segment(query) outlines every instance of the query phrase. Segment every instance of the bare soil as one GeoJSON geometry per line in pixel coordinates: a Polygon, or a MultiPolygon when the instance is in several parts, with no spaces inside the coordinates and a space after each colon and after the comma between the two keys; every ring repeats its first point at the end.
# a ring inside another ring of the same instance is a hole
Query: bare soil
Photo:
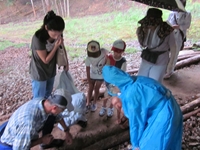
{"type": "MultiPolygon", "coordinates": [[[[0,122],[7,120],[14,111],[20,106],[24,103],[32,98],[31,81],[28,69],[30,60],[29,51],[29,47],[17,48],[10,47],[0,52],[1,59],[0,62],[0,104],[0,122]]],[[[200,64],[196,64],[188,67],[183,68],[176,71],[169,80],[164,80],[163,83],[166,87],[170,89],[180,105],[181,106],[195,99],[200,90],[200,82],[199,78],[200,72],[200,64]]],[[[98,108],[96,112],[87,114],[88,122],[88,127],[83,130],[77,129],[77,127],[72,128],[72,133],[74,128],[75,132],[74,133],[74,137],[80,132],[86,135],[89,133],[87,132],[93,133],[94,137],[98,135],[98,130],[105,130],[105,126],[106,128],[112,130],[116,117],[116,113],[112,118],[108,120],[105,118],[100,118],[98,114],[102,104],[102,100],[98,100],[98,108]]],[[[78,59],[70,61],[70,71],[73,76],[75,80],[75,83],[79,90],[85,92],[87,91],[87,83],[83,80],[86,77],[85,72],[85,67],[83,61],[83,57],[78,59]]],[[[188,130],[184,130],[183,143],[185,150],[190,150],[191,147],[190,144],[192,142],[189,136],[191,136],[195,133],[193,129],[199,129],[200,123],[198,120],[198,114],[185,121],[185,125],[188,130]],[[195,117],[196,120],[194,125],[190,128],[187,128],[191,123],[191,118],[193,121],[195,117]]],[[[128,62],[128,71],[139,67],[140,61],[139,52],[134,54],[124,54],[128,62]]],[[[60,131],[56,130],[55,135],[60,135],[60,131]]],[[[198,143],[198,139],[192,140],[198,143]]],[[[36,147],[32,150],[37,150],[38,148],[36,147]]],[[[199,143],[194,146],[198,147],[199,143]]],[[[200,136],[200,134],[197,135],[200,136]]]]}
{"type": "MultiPolygon", "coordinates": [[[[30,61],[29,48],[27,47],[18,48],[10,47],[0,52],[0,119],[0,123],[8,119],[17,108],[32,98],[31,81],[28,69],[30,61]]],[[[199,77],[200,73],[200,63],[177,70],[169,80],[164,80],[163,83],[166,87],[170,89],[180,105],[181,106],[195,99],[196,95],[200,93],[200,81],[199,77]]],[[[123,0],[117,5],[114,3],[110,3],[106,0],[73,0],[70,5],[72,9],[71,14],[72,17],[79,17],[87,15],[95,15],[115,10],[119,10],[124,11],[131,6],[130,1],[123,0]]],[[[200,149],[200,139],[199,141],[200,133],[200,123],[199,119],[200,114],[191,117],[186,121],[184,123],[183,146],[183,150],[200,149]]],[[[4,5],[0,2],[1,6],[0,15],[0,23],[7,23],[11,21],[15,21],[18,22],[22,20],[27,20],[31,18],[33,14],[25,15],[28,10],[32,10],[30,6],[24,6],[25,0],[18,0],[18,3],[8,9],[2,9],[4,5]],[[18,17],[17,17],[13,14],[18,14],[18,17]]],[[[84,130],[77,130],[86,134],[89,132],[87,131],[94,132],[97,128],[100,130],[105,128],[105,126],[111,126],[116,118],[116,114],[112,119],[108,120],[103,118],[99,118],[98,114],[101,107],[102,102],[100,99],[98,102],[98,110],[92,114],[90,113],[87,115],[88,119],[88,127],[84,130]],[[96,124],[97,126],[92,125],[96,119],[101,122],[96,124]]],[[[82,57],[75,60],[70,60],[70,71],[73,76],[75,80],[76,85],[80,91],[85,92],[87,91],[87,83],[83,80],[86,77],[85,72],[85,68],[82,57]]],[[[134,54],[124,54],[128,62],[128,70],[135,69],[139,67],[140,61],[139,52],[134,54]]],[[[43,13],[37,9],[38,14],[37,18],[43,17],[43,13]]],[[[40,149],[37,146],[34,150],[40,149]]],[[[40,7],[37,4],[35,8],[40,7]]],[[[112,149],[120,149],[116,147],[112,149]]]]}

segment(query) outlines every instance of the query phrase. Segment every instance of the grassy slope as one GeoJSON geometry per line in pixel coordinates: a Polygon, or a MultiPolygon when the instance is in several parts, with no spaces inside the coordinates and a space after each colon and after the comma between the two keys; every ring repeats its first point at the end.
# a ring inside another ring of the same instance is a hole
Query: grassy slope
{"type": "MultiPolygon", "coordinates": [[[[137,41],[135,32],[138,25],[137,21],[144,17],[148,8],[147,6],[143,5],[137,5],[128,10],[121,12],[114,12],[96,16],[88,16],[80,18],[71,18],[65,19],[66,23],[66,27],[64,33],[65,40],[65,44],[69,52],[72,57],[76,57],[82,55],[86,46],[87,42],[93,39],[99,41],[102,46],[109,49],[113,41],[120,38],[124,39],[126,42],[137,41]]],[[[42,19],[34,22],[24,22],[16,24],[11,23],[4,25],[0,25],[0,50],[6,47],[15,45],[20,46],[24,44],[24,43],[29,44],[32,36],[37,29],[41,27],[42,19]]],[[[192,13],[192,23],[187,36],[188,40],[195,42],[200,38],[199,32],[200,12],[199,14],[200,3],[189,3],[186,9],[192,13]]],[[[170,11],[166,10],[163,10],[163,17],[165,21],[168,16],[170,11]]],[[[128,47],[128,52],[132,52],[135,51],[135,47],[128,47]]]]}

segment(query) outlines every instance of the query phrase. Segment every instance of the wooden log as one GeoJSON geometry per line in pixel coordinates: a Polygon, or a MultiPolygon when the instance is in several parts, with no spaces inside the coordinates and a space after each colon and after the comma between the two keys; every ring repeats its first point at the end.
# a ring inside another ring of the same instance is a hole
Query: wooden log
{"type": "Polygon", "coordinates": [[[183,120],[186,120],[192,116],[193,116],[200,112],[200,108],[199,108],[195,110],[190,112],[183,115],[183,120]]]}
{"type": "Polygon", "coordinates": [[[129,130],[127,130],[123,131],[125,132],[119,133],[114,134],[116,135],[110,136],[95,143],[94,144],[84,148],[83,150],[99,150],[108,149],[118,145],[121,143],[123,143],[130,140],[130,135],[129,130]]]}
{"type": "Polygon", "coordinates": [[[200,54],[200,52],[198,53],[189,54],[178,56],[177,62],[178,61],[179,61],[193,57],[197,55],[198,54],[200,54]]]}
{"type": "Polygon", "coordinates": [[[190,66],[190,65],[195,63],[200,62],[200,54],[197,55],[192,57],[191,57],[187,59],[185,59],[176,63],[175,70],[178,69],[182,68],[186,66],[190,66]]]}
{"type": "Polygon", "coordinates": [[[195,100],[188,103],[183,106],[181,106],[181,110],[183,114],[185,114],[191,111],[194,111],[192,110],[198,106],[200,106],[200,98],[196,99],[195,100]]]}

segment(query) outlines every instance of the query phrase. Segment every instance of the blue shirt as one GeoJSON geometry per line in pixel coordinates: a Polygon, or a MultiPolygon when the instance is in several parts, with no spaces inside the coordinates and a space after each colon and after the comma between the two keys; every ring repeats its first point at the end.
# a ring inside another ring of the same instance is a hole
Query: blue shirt
{"type": "Polygon", "coordinates": [[[49,115],[45,111],[43,107],[42,103],[44,100],[40,98],[41,99],[36,99],[29,101],[17,109],[10,118],[5,130],[1,138],[1,142],[4,143],[8,144],[13,146],[13,150],[29,150],[31,147],[31,141],[34,140],[38,139],[39,137],[38,133],[42,128],[49,115]]]}

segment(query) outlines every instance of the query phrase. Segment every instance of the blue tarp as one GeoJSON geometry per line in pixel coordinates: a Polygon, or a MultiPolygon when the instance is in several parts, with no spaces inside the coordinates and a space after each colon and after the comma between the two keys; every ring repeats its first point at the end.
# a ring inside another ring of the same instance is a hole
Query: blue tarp
{"type": "Polygon", "coordinates": [[[103,76],[105,81],[119,87],[121,94],[119,97],[122,102],[122,108],[126,117],[129,119],[131,142],[134,150],[134,148],[138,147],[142,150],[181,150],[182,133],[182,129],[183,123],[182,113],[179,106],[169,90],[155,80],[146,77],[138,76],[132,76],[113,66],[105,66],[103,69],[103,76]]]}

